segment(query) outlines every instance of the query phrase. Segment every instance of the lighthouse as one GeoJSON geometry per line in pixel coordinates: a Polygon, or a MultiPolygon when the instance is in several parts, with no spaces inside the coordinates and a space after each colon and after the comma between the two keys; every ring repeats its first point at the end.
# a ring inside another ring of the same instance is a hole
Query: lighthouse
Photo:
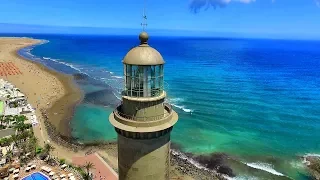
{"type": "Polygon", "coordinates": [[[124,74],[124,89],[122,93],[122,99],[121,104],[109,115],[109,121],[114,127],[117,133],[118,151],[118,160],[119,180],[169,180],[170,164],[170,134],[175,124],[178,120],[178,115],[165,100],[167,94],[164,89],[164,66],[165,62],[159,52],[148,44],[149,35],[143,31],[139,36],[140,44],[129,51],[125,56],[123,60],[124,74]]]}

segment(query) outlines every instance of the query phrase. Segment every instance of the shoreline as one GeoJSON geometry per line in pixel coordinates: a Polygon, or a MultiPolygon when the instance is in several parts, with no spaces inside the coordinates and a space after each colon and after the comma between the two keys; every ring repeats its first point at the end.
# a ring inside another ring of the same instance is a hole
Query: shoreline
{"type": "MultiPolygon", "coordinates": [[[[46,41],[36,39],[40,42],[27,46],[17,49],[13,54],[36,65],[42,70],[47,72],[53,76],[57,77],[57,79],[61,82],[64,89],[64,94],[59,99],[48,102],[49,107],[46,110],[49,116],[54,116],[55,120],[59,119],[59,121],[49,122],[58,129],[60,134],[65,137],[71,137],[71,128],[69,125],[72,118],[74,114],[75,107],[83,100],[84,96],[83,92],[74,81],[72,76],[58,72],[53,69],[47,67],[39,62],[37,62],[25,57],[18,52],[31,46],[36,46],[41,45],[46,43],[46,41]]],[[[32,39],[31,37],[27,39],[32,39]]]]}
{"type": "Polygon", "coordinates": [[[0,77],[13,84],[23,92],[26,96],[28,101],[36,110],[35,112],[39,122],[39,125],[33,127],[34,133],[38,140],[39,145],[43,146],[45,143],[49,143],[53,145],[55,149],[53,153],[54,155],[67,160],[71,162],[73,156],[84,154],[82,152],[70,152],[69,149],[59,143],[59,141],[55,141],[52,133],[47,131],[53,129],[59,131],[55,135],[59,134],[62,137],[71,137],[71,128],[69,125],[70,121],[73,116],[76,105],[81,102],[84,96],[83,92],[75,83],[72,76],[60,73],[40,63],[23,56],[18,52],[28,47],[32,47],[43,44],[46,41],[31,38],[17,37],[0,37],[0,63],[12,62],[22,73],[22,75],[10,75],[0,77]],[[44,109],[50,119],[45,119],[42,112],[44,109]],[[47,128],[48,121],[51,128],[47,128]]]}
{"type": "MultiPolygon", "coordinates": [[[[84,94],[80,88],[77,85],[72,76],[63,74],[47,67],[39,62],[34,61],[20,54],[19,51],[29,47],[43,44],[44,40],[35,40],[39,42],[21,47],[15,50],[12,55],[16,56],[23,60],[34,64],[41,70],[45,71],[58,78],[61,82],[65,92],[61,97],[55,100],[51,100],[49,107],[37,108],[37,111],[40,111],[41,121],[39,122],[46,135],[52,142],[56,144],[55,148],[60,147],[57,151],[63,152],[70,150],[73,156],[89,154],[96,151],[117,171],[117,143],[113,141],[107,142],[95,142],[88,144],[81,144],[71,137],[71,128],[69,125],[70,121],[74,114],[75,107],[83,100],[84,94]],[[60,120],[57,122],[53,121],[49,118],[53,116],[55,120],[60,120]]],[[[184,177],[184,179],[197,179],[203,177],[200,179],[212,179],[212,177],[220,177],[222,179],[223,177],[204,169],[198,168],[193,164],[184,159],[181,158],[171,151],[171,173],[178,177],[184,177]]],[[[71,160],[71,157],[66,155],[67,159],[71,160]]],[[[25,39],[31,39],[30,37],[25,39]]]]}
{"type": "MultiPolygon", "coordinates": [[[[58,99],[54,99],[50,102],[50,106],[39,109],[42,120],[40,121],[42,129],[46,131],[45,133],[48,139],[52,140],[56,145],[60,147],[57,151],[61,157],[65,156],[66,157],[70,155],[75,156],[79,154],[83,155],[93,150],[93,151],[98,150],[99,153],[103,152],[103,157],[107,159],[107,163],[108,162],[114,165],[113,168],[116,169],[117,167],[115,166],[117,157],[117,153],[115,149],[111,148],[113,152],[108,152],[104,155],[105,150],[115,145],[115,142],[95,142],[91,144],[82,144],[78,142],[70,136],[71,131],[71,127],[69,125],[71,119],[74,114],[74,109],[78,103],[80,103],[83,98],[83,92],[79,101],[75,101],[74,98],[78,98],[67,92],[62,96],[58,99]],[[69,150],[73,150],[67,154],[62,156],[62,154],[69,150]],[[52,119],[60,119],[60,122],[53,121],[52,123],[52,119]],[[66,97],[66,99],[70,98],[68,101],[64,101],[66,97]],[[68,105],[65,103],[68,102],[68,105]],[[61,110],[61,106],[63,107],[61,110]]],[[[34,61],[19,54],[19,50],[32,46],[41,45],[43,41],[26,46],[20,48],[15,51],[15,55],[24,60],[32,63],[38,66],[38,68],[48,72],[53,76],[57,76],[62,78],[62,85],[65,89],[65,91],[68,91],[68,86],[71,93],[73,90],[77,91],[77,86],[72,76],[63,74],[51,69],[44,65],[39,62],[34,61]]],[[[191,163],[176,155],[171,152],[171,157],[174,168],[174,174],[179,174],[179,176],[187,173],[191,176],[198,174],[206,174],[212,178],[212,174],[205,173],[207,171],[191,163]]],[[[201,176],[195,177],[192,179],[197,179],[201,176]]],[[[81,93],[80,87],[78,89],[81,93]]]]}

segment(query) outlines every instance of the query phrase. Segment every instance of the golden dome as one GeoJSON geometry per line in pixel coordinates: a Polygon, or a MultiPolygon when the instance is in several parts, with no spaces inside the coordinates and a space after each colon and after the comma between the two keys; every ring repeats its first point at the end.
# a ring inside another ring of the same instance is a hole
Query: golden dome
{"type": "Polygon", "coordinates": [[[124,65],[125,64],[138,65],[160,65],[165,63],[160,53],[155,49],[149,46],[147,43],[149,37],[147,33],[146,32],[142,32],[141,34],[140,32],[139,38],[141,42],[139,46],[132,48],[126,55],[123,60],[124,65]]]}

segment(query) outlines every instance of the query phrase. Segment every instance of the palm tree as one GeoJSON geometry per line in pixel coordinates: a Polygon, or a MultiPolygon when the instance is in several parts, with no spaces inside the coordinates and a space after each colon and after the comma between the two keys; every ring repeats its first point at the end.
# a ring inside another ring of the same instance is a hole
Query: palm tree
{"type": "Polygon", "coordinates": [[[6,159],[10,162],[11,162],[13,155],[13,154],[12,150],[8,150],[6,155],[6,159]]]}
{"type": "Polygon", "coordinates": [[[1,126],[2,126],[4,118],[4,115],[0,115],[0,120],[1,126]]]}
{"type": "Polygon", "coordinates": [[[51,144],[46,143],[48,144],[45,144],[44,149],[45,152],[48,153],[49,158],[50,160],[50,154],[52,150],[53,152],[54,148],[51,144]]]}
{"type": "Polygon", "coordinates": [[[19,137],[15,134],[14,133],[11,137],[12,141],[14,144],[14,146],[18,146],[19,137]]]}
{"type": "Polygon", "coordinates": [[[17,132],[23,132],[25,130],[26,126],[24,123],[18,122],[14,125],[14,129],[17,130],[19,131],[17,132]]]}
{"type": "Polygon", "coordinates": [[[4,120],[2,121],[4,122],[8,125],[11,125],[9,124],[11,121],[11,116],[9,115],[10,116],[5,116],[4,120]]]}
{"type": "Polygon", "coordinates": [[[30,138],[28,142],[28,151],[31,151],[33,153],[31,154],[36,154],[36,148],[38,140],[37,138],[33,136],[33,137],[30,138]]]}
{"type": "Polygon", "coordinates": [[[90,174],[91,174],[90,171],[92,169],[94,169],[94,164],[91,162],[86,162],[83,166],[84,169],[85,167],[86,171],[86,172],[83,176],[84,179],[87,180],[92,180],[92,178],[90,174]]]}

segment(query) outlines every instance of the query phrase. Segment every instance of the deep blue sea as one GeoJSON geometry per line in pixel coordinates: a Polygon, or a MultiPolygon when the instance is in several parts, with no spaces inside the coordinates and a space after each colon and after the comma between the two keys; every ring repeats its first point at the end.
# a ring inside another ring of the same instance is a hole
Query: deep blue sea
{"type": "MultiPolygon", "coordinates": [[[[208,154],[214,152],[224,152],[236,158],[244,165],[274,175],[272,179],[287,177],[295,179],[307,179],[306,173],[300,157],[306,154],[320,154],[320,41],[270,40],[246,39],[211,38],[169,37],[155,37],[150,34],[149,44],[160,52],[166,61],[165,68],[165,77],[168,100],[179,114],[179,122],[174,128],[172,135],[172,141],[181,146],[183,152],[188,152],[196,154],[208,154]]],[[[139,43],[138,36],[41,35],[22,35],[47,40],[47,43],[26,49],[20,53],[25,56],[31,58],[59,71],[70,74],[79,72],[87,74],[92,79],[88,82],[77,82],[86,94],[85,100],[77,107],[75,115],[71,123],[72,135],[80,141],[85,142],[97,140],[115,140],[116,135],[108,120],[108,116],[117,103],[122,85],[123,64],[122,59],[128,51],[139,43]]],[[[257,178],[258,174],[236,170],[239,179],[250,179],[257,178]]]]}

